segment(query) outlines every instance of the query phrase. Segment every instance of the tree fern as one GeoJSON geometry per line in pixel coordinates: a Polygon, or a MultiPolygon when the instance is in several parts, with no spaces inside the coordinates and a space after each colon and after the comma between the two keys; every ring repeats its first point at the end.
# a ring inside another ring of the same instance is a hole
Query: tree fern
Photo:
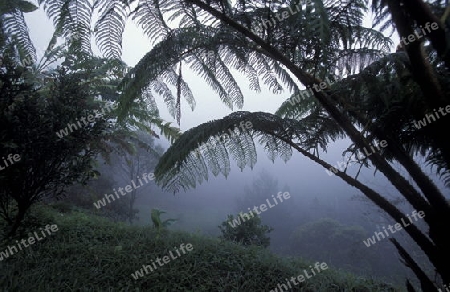
{"type": "MultiPolygon", "coordinates": [[[[434,90],[432,84],[441,85],[429,75],[422,79],[415,77],[413,82],[408,70],[395,70],[410,64],[397,62],[385,62],[388,72],[375,68],[384,62],[377,63],[358,77],[351,75],[361,72],[363,67],[386,53],[390,41],[375,30],[362,27],[362,17],[366,10],[367,0],[330,1],[313,1],[313,5],[286,19],[273,22],[268,28],[254,29],[262,21],[272,19],[275,13],[298,1],[254,1],[253,5],[247,5],[242,1],[233,2],[192,0],[180,1],[147,1],[154,12],[144,25],[150,35],[169,18],[179,21],[178,28],[169,31],[133,69],[122,84],[121,90],[126,94],[121,107],[129,111],[159,77],[170,71],[176,71],[187,62],[210,84],[228,106],[239,105],[238,88],[225,88],[229,85],[237,86],[227,69],[238,67],[240,72],[246,72],[251,81],[252,88],[259,89],[259,78],[274,92],[281,92],[284,83],[300,82],[309,87],[327,77],[347,77],[331,88],[316,93],[314,97],[320,102],[320,106],[312,106],[307,110],[286,107],[284,111],[290,115],[301,114],[300,119],[296,120],[260,113],[251,114],[238,112],[223,119],[202,125],[180,136],[162,159],[157,170],[157,177],[164,187],[175,191],[194,186],[208,177],[208,172],[228,174],[230,167],[230,156],[238,161],[238,167],[253,166],[256,161],[255,141],[256,137],[273,160],[277,156],[288,159],[293,148],[325,168],[332,167],[308,151],[327,146],[328,139],[339,136],[344,130],[358,148],[367,147],[369,142],[386,134],[397,147],[389,146],[388,161],[377,152],[368,158],[389,180],[414,208],[426,210],[425,220],[430,227],[429,238],[413,225],[406,230],[427,255],[445,282],[450,279],[447,264],[450,255],[445,248],[450,242],[444,238],[445,230],[438,224],[447,220],[450,207],[442,194],[406,152],[417,149],[410,138],[419,132],[411,130],[411,116],[399,113],[402,105],[412,106],[404,98],[411,97],[426,104],[428,100],[417,94],[417,85],[425,92],[434,90]],[[198,149],[205,143],[210,144],[244,118],[252,122],[253,128],[248,131],[231,133],[229,140],[209,145],[202,152],[198,149]],[[416,184],[412,184],[388,162],[395,158],[408,172],[416,184]],[[376,85],[385,86],[386,96],[374,97],[380,91],[376,85]],[[292,80],[283,71],[285,66],[296,79],[292,80]],[[212,56],[201,55],[206,51],[213,52],[212,56]],[[366,86],[360,81],[374,81],[366,86]]],[[[400,220],[403,214],[377,193],[344,173],[338,171],[337,176],[360,190],[396,220],[400,220]]],[[[412,4],[425,4],[421,1],[383,1],[381,7],[388,2],[397,17],[396,23],[404,23],[406,35],[413,31],[422,19],[406,18],[403,12],[417,13],[412,4]]],[[[447,68],[450,62],[445,47],[447,37],[440,27],[436,33],[428,35],[432,45],[436,47],[436,56],[442,58],[447,68]],[[439,34],[445,38],[435,38],[439,34]]],[[[177,100],[175,104],[175,115],[179,117],[181,83],[183,71],[176,73],[177,100]]],[[[449,79],[441,61],[440,66],[436,66],[436,72],[444,72],[437,79],[449,79]]],[[[424,111],[413,105],[413,117],[424,111]]],[[[411,57],[410,65],[425,65],[416,60],[411,57]]],[[[137,15],[142,7],[138,5],[131,15],[137,15]]],[[[448,98],[436,90],[441,100],[448,98]]],[[[297,90],[293,84],[288,84],[289,90],[297,90]]],[[[424,18],[436,19],[435,15],[428,15],[424,18]]],[[[63,29],[67,21],[58,22],[63,29]]],[[[62,18],[68,15],[63,8],[62,18]]],[[[430,143],[425,139],[423,144],[430,143]]]]}
{"type": "MultiPolygon", "coordinates": [[[[80,37],[81,47],[87,50],[87,39],[90,35],[89,21],[94,13],[101,15],[94,25],[95,37],[100,48],[107,57],[119,57],[121,52],[121,37],[128,14],[139,25],[155,45],[149,53],[136,65],[122,84],[124,95],[121,105],[121,119],[130,108],[131,101],[145,96],[153,100],[156,97],[149,93],[148,88],[163,92],[162,96],[172,116],[176,116],[180,104],[174,100],[174,96],[183,97],[193,109],[195,103],[192,94],[178,71],[179,65],[184,62],[206,80],[226,105],[232,109],[243,105],[243,97],[237,82],[228,70],[234,68],[245,74],[249,80],[251,89],[260,90],[260,80],[276,93],[281,93],[285,85],[293,94],[297,89],[298,83],[292,79],[284,68],[262,52],[258,46],[243,35],[236,35],[231,29],[203,10],[187,1],[152,0],[110,1],[98,0],[92,5],[87,4],[87,0],[75,2],[68,0],[40,0],[44,8],[60,30],[62,35],[68,36],[72,33],[80,37]],[[159,84],[153,84],[158,81],[163,82],[170,80],[172,85],[179,81],[176,94],[170,94],[168,89],[159,84]],[[170,25],[177,21],[180,28],[171,30],[170,25]],[[213,53],[213,57],[201,56],[204,52],[213,53]],[[170,79],[159,79],[163,75],[170,79]]],[[[274,13],[296,7],[301,7],[300,11],[284,20],[275,22],[272,28],[253,32],[276,48],[283,51],[298,65],[320,78],[342,72],[342,68],[355,72],[372,60],[380,56],[380,50],[385,51],[389,43],[382,35],[361,26],[366,8],[364,0],[328,1],[313,0],[311,4],[304,5],[299,1],[261,1],[261,3],[233,3],[213,1],[209,4],[225,15],[250,29],[268,18],[274,17],[274,13]],[[306,42],[302,41],[308,36],[313,36],[306,42]],[[341,44],[348,46],[341,50],[341,44]]]]}

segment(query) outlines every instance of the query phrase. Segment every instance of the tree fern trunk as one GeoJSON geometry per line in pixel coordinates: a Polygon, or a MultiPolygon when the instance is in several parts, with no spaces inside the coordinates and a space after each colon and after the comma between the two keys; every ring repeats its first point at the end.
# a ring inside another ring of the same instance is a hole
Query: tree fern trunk
{"type": "Polygon", "coordinates": [[[405,265],[411,269],[420,281],[422,290],[425,291],[437,291],[437,289],[433,283],[420,267],[417,264],[407,252],[398,242],[395,238],[390,238],[389,240],[393,243],[395,247],[398,251],[400,255],[405,262],[405,265]]]}

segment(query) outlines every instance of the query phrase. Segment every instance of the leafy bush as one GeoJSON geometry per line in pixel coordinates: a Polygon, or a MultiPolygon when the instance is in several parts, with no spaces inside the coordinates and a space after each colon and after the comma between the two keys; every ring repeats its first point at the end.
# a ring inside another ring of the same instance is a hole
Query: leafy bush
{"type": "Polygon", "coordinates": [[[20,160],[0,172],[0,215],[10,226],[9,234],[13,235],[22,223],[30,206],[48,197],[60,197],[67,187],[77,182],[84,183],[98,174],[93,165],[94,159],[101,149],[99,143],[106,137],[110,127],[106,117],[98,118],[92,123],[84,125],[77,118],[87,117],[103,107],[104,103],[97,100],[90,87],[89,82],[84,81],[94,79],[94,74],[70,71],[63,67],[58,68],[47,81],[36,84],[36,79],[32,72],[23,67],[14,67],[13,56],[4,54],[0,72],[0,135],[2,143],[0,143],[0,157],[7,157],[13,154],[18,156],[20,160]]]}
{"type": "Polygon", "coordinates": [[[270,245],[270,237],[265,235],[269,233],[274,229],[266,225],[262,225],[260,217],[256,216],[250,218],[241,222],[242,215],[239,216],[234,220],[233,215],[228,215],[228,219],[226,221],[222,222],[220,226],[218,226],[222,233],[222,234],[219,238],[226,240],[235,242],[245,246],[253,245],[267,247],[270,245]],[[234,221],[234,227],[232,226],[234,221]]]}

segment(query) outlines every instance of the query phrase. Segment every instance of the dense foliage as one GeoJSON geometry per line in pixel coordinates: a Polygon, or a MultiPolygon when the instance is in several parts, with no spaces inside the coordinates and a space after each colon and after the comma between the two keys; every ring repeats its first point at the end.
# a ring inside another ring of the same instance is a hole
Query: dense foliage
{"type": "Polygon", "coordinates": [[[56,197],[62,194],[67,186],[77,182],[83,183],[98,173],[93,168],[93,160],[100,150],[96,145],[98,139],[108,132],[109,124],[105,116],[86,126],[79,127],[75,124],[75,129],[67,135],[60,138],[57,134],[71,124],[77,123],[77,119],[94,114],[105,104],[95,100],[87,84],[83,81],[89,78],[85,73],[67,73],[65,69],[61,68],[40,88],[35,87],[34,82],[30,82],[28,69],[21,67],[16,67],[8,56],[4,56],[0,74],[0,109],[2,113],[0,120],[2,126],[0,133],[2,144],[0,144],[0,156],[5,157],[12,154],[20,154],[20,161],[7,167],[0,172],[0,201],[1,215],[11,226],[10,234],[14,233],[19,226],[26,212],[31,205],[46,197],[56,197]]]}
{"type": "Polygon", "coordinates": [[[235,218],[229,214],[227,219],[218,226],[222,234],[219,238],[226,240],[238,243],[245,246],[253,245],[257,246],[268,247],[270,244],[270,237],[267,235],[274,229],[266,225],[262,224],[261,219],[258,215],[249,215],[249,213],[244,214],[242,213],[235,218]],[[235,223],[237,219],[239,223],[235,223]]]}
{"type": "MultiPolygon", "coordinates": [[[[63,213],[57,209],[38,205],[32,214],[40,218],[39,225],[58,224],[59,230],[54,235],[0,262],[3,274],[0,280],[0,285],[4,290],[35,291],[64,291],[68,289],[83,291],[173,291],[268,291],[275,288],[280,283],[285,283],[286,279],[302,273],[303,269],[307,269],[313,262],[283,259],[257,247],[243,247],[234,243],[182,232],[169,232],[157,239],[157,231],[150,227],[132,227],[111,222],[99,217],[90,215],[77,209],[63,213]],[[192,243],[193,250],[180,258],[174,260],[137,280],[130,275],[158,257],[166,256],[168,251],[183,243],[192,243]]],[[[355,291],[392,292],[401,290],[378,282],[329,269],[305,282],[301,285],[295,286],[292,291],[355,291]]],[[[14,241],[1,243],[1,252],[14,241]]]]}

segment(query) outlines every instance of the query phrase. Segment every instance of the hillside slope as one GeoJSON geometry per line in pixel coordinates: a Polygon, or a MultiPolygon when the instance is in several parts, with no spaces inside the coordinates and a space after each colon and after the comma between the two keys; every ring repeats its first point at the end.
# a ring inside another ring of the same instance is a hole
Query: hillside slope
{"type": "Polygon", "coordinates": [[[37,231],[49,224],[57,225],[58,230],[29,246],[15,252],[12,246],[34,235],[25,233],[17,237],[17,241],[2,242],[0,248],[3,257],[0,261],[0,286],[3,291],[173,291],[283,291],[283,284],[292,286],[289,291],[401,291],[385,284],[366,279],[359,278],[346,273],[335,271],[330,268],[321,270],[314,275],[311,270],[315,263],[309,263],[298,260],[283,259],[265,250],[254,248],[245,248],[235,244],[212,238],[181,232],[166,231],[159,234],[152,227],[132,227],[111,222],[105,219],[76,210],[61,212],[52,207],[38,206],[33,213],[40,219],[37,225],[27,230],[31,232],[37,231]],[[295,284],[290,278],[305,275],[305,281],[295,284]],[[5,253],[8,249],[14,252],[5,259],[5,253]],[[148,265],[146,273],[142,265],[148,265]]]}

